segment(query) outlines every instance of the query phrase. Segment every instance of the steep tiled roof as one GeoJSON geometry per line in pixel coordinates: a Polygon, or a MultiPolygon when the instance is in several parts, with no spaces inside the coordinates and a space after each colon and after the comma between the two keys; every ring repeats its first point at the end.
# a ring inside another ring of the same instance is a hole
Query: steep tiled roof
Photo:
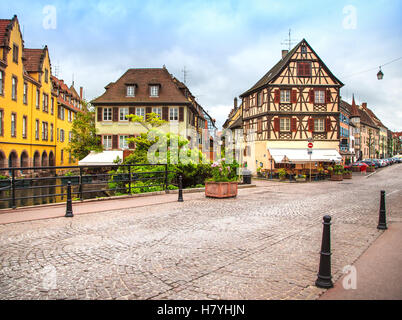
{"type": "Polygon", "coordinates": [[[381,126],[382,127],[387,128],[381,121],[374,113],[371,109],[367,108],[367,112],[372,119],[377,125],[377,126],[381,126]]]}
{"type": "Polygon", "coordinates": [[[23,52],[24,56],[24,66],[26,71],[29,72],[39,72],[41,68],[45,52],[46,49],[32,49],[24,48],[23,52]]]}
{"type": "MultiPolygon", "coordinates": [[[[292,56],[303,43],[308,46],[313,53],[317,56],[317,58],[321,60],[308,43],[305,39],[301,40],[293,49],[289,51],[287,55],[284,57],[265,74],[255,85],[241,95],[240,97],[247,95],[258,89],[262,88],[262,87],[267,85],[277,76],[281,73],[283,69],[289,62],[292,56]]],[[[324,68],[330,76],[331,76],[343,87],[343,83],[336,78],[323,62],[322,63],[324,68]]]]}
{"type": "Polygon", "coordinates": [[[190,103],[183,94],[174,82],[172,77],[169,73],[166,68],[146,68],[142,69],[130,69],[123,74],[117,81],[108,85],[108,88],[105,93],[92,101],[92,103],[173,103],[190,103]],[[159,97],[150,97],[149,90],[149,85],[156,84],[160,85],[159,97]],[[129,84],[136,85],[135,92],[135,97],[126,97],[126,85],[129,84]]]}
{"type": "Polygon", "coordinates": [[[369,115],[366,110],[362,109],[359,109],[360,119],[361,123],[365,124],[372,127],[377,127],[376,123],[373,121],[369,115]]]}
{"type": "Polygon", "coordinates": [[[0,19],[0,46],[4,45],[6,43],[4,43],[6,39],[7,27],[11,24],[12,20],[10,19],[0,19]]]}

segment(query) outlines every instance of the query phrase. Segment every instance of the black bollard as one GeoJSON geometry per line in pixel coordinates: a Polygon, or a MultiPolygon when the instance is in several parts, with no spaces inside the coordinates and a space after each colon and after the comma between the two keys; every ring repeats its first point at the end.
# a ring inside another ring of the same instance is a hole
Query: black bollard
{"type": "Polygon", "coordinates": [[[377,228],[377,229],[382,230],[387,230],[386,218],[386,214],[385,197],[385,191],[381,191],[380,209],[379,214],[379,222],[377,228]]]}
{"type": "Polygon", "coordinates": [[[65,217],[73,217],[72,205],[71,190],[71,181],[68,181],[67,188],[67,201],[66,212],[65,217]]]}
{"type": "Polygon", "coordinates": [[[179,185],[178,198],[178,202],[183,202],[183,198],[182,183],[182,175],[179,175],[179,185]]]}
{"type": "Polygon", "coordinates": [[[331,263],[330,240],[330,233],[331,217],[327,215],[322,219],[324,220],[323,225],[324,225],[323,230],[322,242],[320,259],[320,263],[318,277],[315,283],[317,287],[324,288],[332,288],[333,286],[332,278],[331,273],[331,263]]]}

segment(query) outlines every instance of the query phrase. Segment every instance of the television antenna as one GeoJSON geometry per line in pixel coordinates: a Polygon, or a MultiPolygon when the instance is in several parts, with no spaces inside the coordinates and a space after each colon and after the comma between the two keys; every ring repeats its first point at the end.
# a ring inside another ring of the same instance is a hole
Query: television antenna
{"type": "Polygon", "coordinates": [[[290,51],[292,47],[292,45],[297,43],[296,41],[292,40],[291,35],[291,29],[289,29],[288,37],[289,38],[285,40],[280,44],[282,45],[286,45],[288,46],[288,50],[290,51]]]}

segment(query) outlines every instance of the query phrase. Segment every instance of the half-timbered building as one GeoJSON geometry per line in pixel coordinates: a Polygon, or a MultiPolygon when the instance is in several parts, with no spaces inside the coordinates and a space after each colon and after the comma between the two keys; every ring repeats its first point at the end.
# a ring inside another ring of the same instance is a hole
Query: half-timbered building
{"type": "Polygon", "coordinates": [[[248,166],[253,171],[256,165],[269,169],[273,158],[276,165],[284,160],[292,162],[301,168],[310,160],[307,151],[308,142],[314,142],[312,158],[315,162],[334,161],[340,161],[339,149],[340,89],[343,85],[334,75],[307,42],[304,38],[290,51],[282,50],[282,59],[253,86],[241,95],[243,106],[242,111],[243,127],[248,144],[244,151],[248,166]],[[252,141],[253,148],[249,146],[252,141]],[[255,150],[250,153],[251,149],[255,150]]]}

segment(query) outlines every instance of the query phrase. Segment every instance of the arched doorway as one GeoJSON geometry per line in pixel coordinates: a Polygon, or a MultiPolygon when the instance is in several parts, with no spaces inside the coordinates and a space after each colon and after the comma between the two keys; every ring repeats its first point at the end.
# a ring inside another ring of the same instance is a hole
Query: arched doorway
{"type": "Polygon", "coordinates": [[[0,168],[5,168],[6,166],[6,157],[3,151],[0,150],[0,168]]]}
{"type": "Polygon", "coordinates": [[[40,155],[38,151],[37,150],[34,154],[33,161],[33,166],[36,167],[40,167],[40,155]]]}
{"type": "Polygon", "coordinates": [[[20,167],[28,167],[29,165],[29,157],[27,152],[25,151],[24,150],[21,154],[20,159],[20,167]]]}
{"type": "Polygon", "coordinates": [[[11,151],[9,155],[8,166],[11,167],[17,167],[18,165],[18,156],[16,152],[15,151],[11,151]]]}
{"type": "Polygon", "coordinates": [[[43,151],[42,156],[41,166],[43,167],[48,166],[48,157],[46,151],[43,151]]]}
{"type": "Polygon", "coordinates": [[[49,157],[49,166],[55,166],[55,164],[54,153],[51,151],[50,150],[49,157]]]}

